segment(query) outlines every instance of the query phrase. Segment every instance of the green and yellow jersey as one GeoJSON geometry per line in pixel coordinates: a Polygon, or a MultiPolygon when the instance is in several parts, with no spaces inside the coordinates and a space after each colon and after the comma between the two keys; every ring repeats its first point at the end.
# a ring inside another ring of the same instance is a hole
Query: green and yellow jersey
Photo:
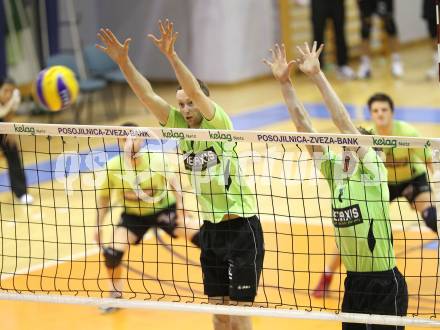
{"type": "MultiPolygon", "coordinates": [[[[386,156],[386,160],[385,165],[388,171],[388,180],[389,184],[395,184],[408,181],[427,172],[426,165],[426,161],[431,160],[431,152],[429,148],[384,148],[383,150],[386,156]]],[[[405,122],[397,120],[394,120],[391,135],[395,136],[416,137],[420,136],[419,132],[411,125],[405,122]]],[[[376,128],[373,128],[373,134],[378,134],[376,128]]]]}
{"type": "Polygon", "coordinates": [[[123,155],[118,155],[107,162],[105,173],[97,190],[98,198],[105,197],[110,198],[114,198],[114,203],[123,206],[127,214],[141,216],[152,215],[170,207],[172,205],[176,203],[175,197],[170,191],[167,178],[171,176],[163,154],[152,152],[141,152],[135,164],[130,160],[125,159],[123,155]]]}
{"type": "Polygon", "coordinates": [[[371,147],[364,158],[356,164],[353,174],[347,176],[343,169],[344,164],[342,159],[329,150],[324,155],[320,168],[321,172],[330,186],[332,206],[332,219],[335,230],[336,240],[342,259],[343,263],[348,271],[359,272],[385,271],[394,268],[396,264],[392,240],[392,236],[389,212],[389,192],[387,182],[387,171],[382,160],[371,147]]]}
{"type": "MultiPolygon", "coordinates": [[[[215,223],[222,221],[226,215],[237,215],[241,217],[250,217],[257,214],[256,199],[255,194],[240,174],[238,156],[235,149],[237,144],[226,137],[225,141],[201,141],[181,140],[179,146],[183,154],[185,171],[196,194],[197,201],[200,207],[200,218],[215,223]]],[[[215,129],[227,130],[234,129],[229,117],[221,107],[215,104],[215,114],[212,120],[202,119],[200,129],[217,130],[215,129]]],[[[171,108],[165,128],[189,128],[182,115],[176,108],[171,108]]]]}

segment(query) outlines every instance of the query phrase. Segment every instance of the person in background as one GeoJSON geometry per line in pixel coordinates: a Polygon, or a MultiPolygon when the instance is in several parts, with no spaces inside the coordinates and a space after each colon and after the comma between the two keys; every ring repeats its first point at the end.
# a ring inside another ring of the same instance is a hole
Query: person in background
{"type": "MultiPolygon", "coordinates": [[[[321,45],[324,41],[324,33],[326,25],[328,19],[331,19],[334,27],[334,32],[336,44],[336,55],[338,70],[338,76],[342,79],[355,79],[355,72],[348,66],[348,52],[345,34],[345,0],[311,0],[311,17],[313,28],[313,38],[321,45]]],[[[323,54],[321,54],[320,61],[323,66],[323,54]]]]}
{"type": "MultiPolygon", "coordinates": [[[[8,165],[10,182],[12,191],[20,201],[21,203],[32,204],[33,200],[33,197],[27,193],[26,179],[17,144],[13,136],[2,134],[0,134],[0,146],[6,158],[8,165]]],[[[15,82],[9,78],[0,78],[0,122],[7,122],[11,120],[15,112],[20,105],[21,99],[19,91],[16,87],[15,82]]]]}
{"type": "Polygon", "coordinates": [[[438,64],[437,41],[437,37],[436,14],[436,0],[424,0],[423,5],[423,17],[426,21],[431,40],[432,40],[433,50],[433,65],[426,73],[426,77],[429,79],[435,79],[439,76],[438,64]]]}
{"type": "MultiPolygon", "coordinates": [[[[118,140],[120,148],[119,155],[109,160],[106,165],[106,170],[97,190],[97,227],[95,233],[95,241],[101,245],[108,276],[110,298],[122,298],[124,292],[123,257],[130,247],[141,243],[146,233],[151,229],[161,229],[173,239],[180,237],[188,237],[195,246],[199,247],[199,232],[191,236],[186,234],[182,192],[177,177],[170,172],[169,160],[165,155],[159,152],[150,152],[142,149],[143,140],[122,138],[118,140]],[[101,229],[105,218],[114,205],[123,205],[124,210],[120,217],[120,221],[112,233],[112,241],[105,243],[101,242],[101,229]]],[[[108,313],[118,309],[110,306],[102,306],[102,312],[108,313]]],[[[121,126],[130,127],[137,127],[135,123],[126,123],[121,126]]]]}
{"type": "Polygon", "coordinates": [[[371,78],[371,55],[370,38],[372,26],[372,15],[377,14],[383,22],[386,32],[389,37],[389,42],[391,53],[392,63],[391,70],[394,77],[401,78],[404,74],[404,68],[400,56],[398,52],[400,47],[398,39],[398,33],[394,15],[394,0],[358,0],[358,4],[360,13],[361,23],[362,50],[361,63],[358,70],[358,78],[363,79],[371,78]]]}

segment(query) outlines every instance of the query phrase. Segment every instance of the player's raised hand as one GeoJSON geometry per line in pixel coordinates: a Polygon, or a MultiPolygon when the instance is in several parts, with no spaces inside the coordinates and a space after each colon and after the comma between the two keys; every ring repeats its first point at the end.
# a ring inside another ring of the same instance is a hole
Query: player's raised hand
{"type": "Polygon", "coordinates": [[[271,54],[272,52],[272,57],[271,61],[263,58],[263,62],[270,67],[275,78],[280,82],[285,82],[289,80],[290,76],[291,70],[295,62],[293,61],[287,62],[286,56],[286,52],[284,44],[281,45],[281,47],[276,43],[274,49],[270,49],[271,54]]]}
{"type": "Polygon", "coordinates": [[[312,76],[317,74],[321,71],[320,66],[319,57],[323,49],[324,45],[325,44],[321,44],[317,50],[317,42],[315,41],[311,49],[306,41],[303,47],[298,46],[297,48],[299,53],[299,58],[295,60],[300,70],[308,76],[312,76]]]}
{"type": "Polygon", "coordinates": [[[152,41],[159,49],[165,56],[170,57],[174,54],[174,46],[178,36],[178,32],[174,32],[174,27],[172,23],[167,18],[164,24],[160,19],[158,23],[160,32],[160,38],[156,38],[153,34],[149,34],[148,36],[152,41]]]}
{"type": "Polygon", "coordinates": [[[123,44],[117,39],[110,29],[105,29],[101,28],[97,35],[100,40],[105,46],[97,44],[95,46],[109,56],[112,60],[118,64],[122,64],[124,62],[128,60],[128,56],[129,46],[131,41],[131,37],[126,39],[123,44]]]}

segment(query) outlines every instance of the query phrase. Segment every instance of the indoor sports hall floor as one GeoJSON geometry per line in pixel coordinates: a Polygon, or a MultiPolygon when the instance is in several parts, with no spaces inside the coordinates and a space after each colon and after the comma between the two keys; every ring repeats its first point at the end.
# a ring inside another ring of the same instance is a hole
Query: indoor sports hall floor
{"type": "MultiPolygon", "coordinates": [[[[11,201],[10,193],[0,189],[1,214],[0,233],[2,237],[0,267],[2,275],[1,287],[21,290],[42,288],[46,290],[73,291],[86,287],[92,296],[96,296],[101,287],[106,289],[104,280],[91,280],[93,273],[104,275],[102,264],[98,262],[98,248],[92,244],[92,229],[86,225],[93,225],[95,217],[93,206],[89,204],[89,195],[78,196],[68,200],[83,206],[81,211],[72,204],[67,205],[65,196],[53,196],[50,190],[61,185],[57,179],[40,182],[40,190],[31,187],[31,193],[38,197],[33,206],[7,206],[11,201]],[[65,242],[71,236],[77,244],[56,244],[51,242],[65,242]],[[55,263],[51,260],[73,260],[73,262],[55,263]],[[78,220],[82,226],[68,226],[78,220]],[[32,237],[32,243],[26,242],[27,237],[32,237]],[[54,207],[39,208],[40,204],[54,207]],[[84,240],[88,243],[86,252],[84,248],[84,240]],[[19,275],[28,272],[31,276],[19,275]]],[[[387,62],[379,58],[375,62],[374,77],[369,81],[341,82],[334,81],[337,92],[360,124],[368,125],[362,118],[364,114],[363,105],[370,94],[379,91],[389,93],[397,104],[396,117],[412,122],[426,137],[440,137],[440,83],[424,81],[424,73],[431,63],[431,52],[428,45],[422,44],[405,50],[403,54],[407,72],[404,79],[395,82],[390,75],[387,62]]],[[[142,328],[191,330],[212,328],[210,315],[202,314],[160,312],[145,310],[121,310],[113,314],[103,315],[94,307],[4,301],[0,301],[1,329],[113,329],[117,330],[142,328]]],[[[337,291],[328,298],[309,300],[309,292],[317,283],[324,261],[322,232],[326,233],[325,252],[332,251],[334,244],[331,238],[332,230],[329,222],[308,225],[306,239],[304,222],[298,221],[291,226],[285,221],[278,221],[277,233],[295,232],[295,244],[289,234],[276,238],[272,233],[266,236],[266,249],[278,244],[277,250],[292,251],[293,244],[298,258],[293,262],[289,253],[283,259],[272,253],[266,253],[265,268],[291,267],[292,261],[298,270],[305,264],[309,265],[296,279],[295,287],[304,289],[296,292],[275,289],[281,285],[292,285],[290,276],[268,271],[263,274],[266,289],[258,295],[283,305],[298,304],[336,308],[340,281],[336,279],[331,289],[337,291]],[[307,269],[312,271],[310,278],[307,269]]],[[[294,129],[282,101],[278,86],[271,78],[266,78],[233,86],[213,86],[211,90],[214,100],[225,108],[232,118],[236,129],[289,131],[294,129]]],[[[190,288],[197,294],[202,289],[200,285],[201,277],[196,249],[188,249],[186,263],[194,266],[177,265],[172,272],[169,262],[178,260],[185,251],[185,241],[177,241],[173,254],[165,246],[170,240],[162,235],[165,245],[157,244],[156,238],[151,235],[145,239],[143,247],[133,247],[128,258],[135,261],[130,265],[133,290],[142,291],[142,285],[149,290],[158,290],[158,283],[150,280],[144,281],[136,271],[143,271],[144,280],[160,274],[161,278],[169,279],[171,275],[183,282],[177,288],[165,282],[161,290],[168,294],[190,295],[191,291],[185,283],[189,279],[196,284],[190,288]],[[164,262],[162,266],[156,263],[157,258],[164,262]]],[[[431,261],[437,256],[436,245],[432,243],[436,236],[423,229],[421,241],[417,222],[406,227],[406,238],[420,237],[416,240],[408,240],[406,246],[406,260],[400,257],[399,268],[405,269],[410,290],[431,296],[435,289],[436,262],[431,261]],[[420,279],[417,272],[422,266],[425,279],[420,279]]],[[[312,114],[314,123],[320,132],[337,132],[323,107],[318,91],[304,77],[297,75],[294,80],[298,93],[312,114]]],[[[256,317],[252,321],[256,330],[272,328],[283,329],[340,329],[339,322],[291,320],[256,317]]],[[[96,121],[102,124],[116,124],[131,120],[145,126],[158,126],[154,118],[142,109],[134,97],[129,96],[126,115],[114,122],[107,122],[98,114],[99,104],[95,107],[96,121]]],[[[425,297],[419,301],[411,300],[410,306],[422,312],[439,312],[440,305],[435,306],[433,298],[425,297]]],[[[159,84],[156,91],[174,105],[174,85],[159,84]]],[[[404,202],[399,209],[395,202],[392,207],[392,217],[399,217],[400,211],[409,218],[416,220],[416,216],[404,202]]],[[[396,252],[400,256],[404,248],[402,228],[395,228],[396,252]]],[[[262,220],[265,231],[274,232],[274,217],[264,216],[262,220]]],[[[72,119],[68,113],[55,117],[55,122],[67,122],[72,119]]],[[[48,158],[35,159],[25,155],[25,163],[47,162],[48,158]]],[[[35,147],[43,150],[48,141],[39,140],[35,147]]],[[[31,148],[35,141],[29,137],[22,141],[31,148]]],[[[311,202],[305,201],[304,209],[313,208],[311,202]]],[[[44,117],[31,117],[33,121],[46,121],[44,117]]],[[[0,173],[0,180],[5,180],[6,173],[0,173]]],[[[273,189],[283,189],[279,184],[274,184],[273,189]]],[[[30,186],[38,186],[30,177],[30,186]]],[[[1,158],[1,166],[5,168],[5,160],[1,158]]],[[[27,117],[19,121],[29,121],[27,117]]]]}

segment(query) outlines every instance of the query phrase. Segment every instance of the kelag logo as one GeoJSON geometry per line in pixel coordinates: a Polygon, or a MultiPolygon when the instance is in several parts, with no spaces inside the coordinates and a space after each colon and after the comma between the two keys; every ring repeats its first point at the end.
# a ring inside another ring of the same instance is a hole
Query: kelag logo
{"type": "Polygon", "coordinates": [[[182,132],[176,132],[172,130],[161,130],[162,132],[163,138],[168,139],[180,139],[180,140],[184,139],[184,133],[182,132]]]}
{"type": "Polygon", "coordinates": [[[15,125],[14,123],[14,128],[15,132],[20,133],[29,133],[33,135],[35,135],[35,128],[33,127],[25,126],[24,124],[22,125],[15,125]]]}
{"type": "Polygon", "coordinates": [[[397,140],[394,139],[378,138],[373,137],[373,145],[376,146],[385,146],[396,147],[397,145],[397,140]]]}
{"type": "Polygon", "coordinates": [[[211,139],[220,140],[225,140],[231,142],[232,140],[232,135],[230,134],[221,133],[220,131],[215,132],[209,131],[209,136],[211,139]]]}

